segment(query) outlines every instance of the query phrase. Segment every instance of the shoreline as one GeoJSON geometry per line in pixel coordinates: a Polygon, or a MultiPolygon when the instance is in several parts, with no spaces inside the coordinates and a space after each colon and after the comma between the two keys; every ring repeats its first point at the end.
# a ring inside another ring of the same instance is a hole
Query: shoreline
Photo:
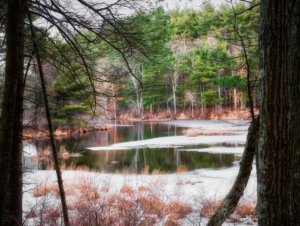
{"type": "MultiPolygon", "coordinates": [[[[145,112],[143,120],[141,117],[137,117],[136,114],[124,111],[120,113],[119,117],[116,120],[120,122],[120,124],[125,124],[129,122],[142,122],[157,123],[166,122],[180,120],[249,120],[250,116],[248,109],[231,109],[223,108],[222,110],[218,109],[212,109],[208,108],[203,111],[199,110],[195,110],[194,117],[191,116],[191,112],[187,111],[182,111],[178,113],[176,117],[166,110],[164,110],[158,113],[145,112]]],[[[106,124],[101,124],[94,123],[94,125],[80,126],[57,126],[54,131],[54,136],[58,139],[66,138],[76,136],[81,136],[97,131],[106,131],[112,128],[115,125],[108,123],[113,120],[106,119],[106,124]]],[[[41,129],[25,126],[23,129],[23,141],[33,140],[48,139],[48,133],[47,129],[41,129]]],[[[254,113],[258,113],[257,108],[254,113]]]]}

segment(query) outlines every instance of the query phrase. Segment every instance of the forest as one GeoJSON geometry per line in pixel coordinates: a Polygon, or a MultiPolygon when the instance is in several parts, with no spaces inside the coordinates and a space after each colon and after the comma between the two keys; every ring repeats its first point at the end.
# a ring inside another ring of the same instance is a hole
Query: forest
{"type": "MultiPolygon", "coordinates": [[[[233,10],[230,5],[222,5],[218,10],[208,3],[199,10],[176,10],[167,12],[161,7],[135,13],[122,21],[126,26],[135,27],[133,40],[138,40],[143,49],[139,51],[126,52],[126,59],[108,43],[101,40],[96,35],[89,31],[73,36],[85,59],[84,63],[78,54],[72,53],[72,46],[64,41],[60,36],[46,31],[41,26],[36,35],[42,37],[39,41],[45,73],[46,84],[49,91],[53,121],[57,125],[85,125],[87,117],[81,117],[95,114],[100,117],[115,118],[125,112],[133,113],[132,117],[144,119],[144,114],[150,113],[165,112],[167,116],[176,117],[180,111],[191,112],[189,118],[206,118],[204,110],[209,108],[221,112],[223,108],[234,109],[244,109],[250,106],[247,93],[247,74],[249,69],[250,83],[255,108],[258,106],[257,98],[258,56],[257,38],[258,34],[258,7],[248,12],[246,4],[240,3],[235,5],[233,10]],[[87,64],[88,68],[80,68],[82,64],[87,64]],[[232,10],[239,14],[235,19],[232,10]],[[86,40],[94,40],[90,44],[86,40]],[[238,25],[233,21],[238,19],[238,25]],[[86,73],[91,74],[87,78],[86,73]]],[[[36,73],[31,69],[27,79],[27,83],[25,103],[25,118],[29,121],[35,120],[36,125],[42,106],[42,93],[40,85],[36,78],[36,73]]],[[[114,42],[116,37],[110,37],[114,42]]]]}
{"type": "Polygon", "coordinates": [[[132,226],[155,225],[175,226],[182,225],[201,225],[214,226],[229,225],[294,226],[300,225],[300,138],[300,78],[300,0],[271,0],[209,1],[187,1],[184,8],[181,1],[102,0],[11,0],[0,2],[0,105],[0,225],[53,225],[132,226]],[[168,9],[168,4],[179,5],[168,9]]]}

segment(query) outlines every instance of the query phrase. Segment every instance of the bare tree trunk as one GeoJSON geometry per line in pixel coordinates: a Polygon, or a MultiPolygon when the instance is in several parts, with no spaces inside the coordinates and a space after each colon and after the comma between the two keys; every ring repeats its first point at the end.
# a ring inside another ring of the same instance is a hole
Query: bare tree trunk
{"type": "Polygon", "coordinates": [[[23,176],[22,167],[23,141],[22,136],[23,126],[22,122],[23,116],[23,107],[24,87],[23,78],[18,78],[17,91],[18,89],[16,101],[15,117],[13,137],[13,141],[11,155],[12,156],[11,160],[11,164],[9,184],[9,192],[8,201],[9,205],[8,208],[9,214],[8,212],[9,218],[7,224],[12,226],[14,225],[18,226],[22,225],[22,205],[23,181],[22,174],[23,176]]]}
{"type": "Polygon", "coordinates": [[[261,80],[262,89],[259,138],[258,155],[258,159],[257,163],[258,167],[258,202],[257,207],[258,221],[259,225],[268,226],[274,226],[293,225],[290,221],[290,172],[289,133],[289,96],[288,98],[289,88],[287,70],[287,53],[288,49],[287,34],[287,20],[289,16],[287,12],[287,0],[261,0],[260,50],[261,64],[260,69],[262,81],[261,80]]]}
{"type": "Polygon", "coordinates": [[[237,90],[235,87],[233,91],[234,95],[233,93],[234,106],[234,110],[238,109],[237,108],[237,90]]]}
{"type": "MultiPolygon", "coordinates": [[[[20,104],[19,94],[17,98],[17,91],[18,81],[23,80],[24,50],[24,11],[25,1],[19,0],[12,0],[7,2],[6,44],[6,62],[5,81],[2,108],[0,130],[0,225],[8,225],[8,220],[14,216],[8,216],[6,211],[8,211],[9,200],[7,194],[11,194],[9,187],[10,171],[13,147],[14,141],[19,143],[14,145],[19,149],[21,146],[19,136],[21,131],[13,131],[20,126],[18,126],[20,122],[20,113],[15,111],[21,109],[15,105],[20,104]],[[12,139],[15,134],[19,138],[12,139]]],[[[15,219],[19,221],[19,216],[23,213],[18,213],[18,215],[15,219]]],[[[18,194],[19,198],[23,194],[18,194]]]]}
{"type": "Polygon", "coordinates": [[[176,81],[173,81],[172,86],[173,96],[173,100],[174,112],[175,118],[177,114],[177,110],[176,95],[176,91],[177,87],[176,83],[175,85],[176,81]]]}
{"type": "Polygon", "coordinates": [[[34,49],[35,52],[38,65],[39,74],[41,82],[42,90],[44,101],[46,113],[46,117],[48,122],[49,131],[49,135],[52,151],[54,162],[55,169],[57,177],[60,195],[62,207],[63,215],[64,222],[65,226],[69,226],[69,220],[67,207],[64,189],[63,184],[62,175],[61,177],[60,162],[58,156],[57,150],[53,129],[51,117],[50,113],[48,100],[46,88],[44,76],[41,59],[40,58],[38,46],[37,46],[35,38],[35,34],[33,25],[30,13],[28,13],[28,15],[30,23],[31,32],[33,41],[34,49]]]}
{"type": "Polygon", "coordinates": [[[290,146],[291,156],[291,197],[290,201],[291,209],[291,220],[290,225],[300,225],[300,182],[300,141],[299,137],[300,131],[300,100],[299,96],[300,90],[300,81],[299,77],[300,73],[300,9],[300,1],[292,0],[294,1],[289,1],[288,10],[289,21],[288,40],[289,45],[288,66],[288,73],[290,80],[289,84],[290,112],[290,134],[291,142],[289,142],[290,146]]]}
{"type": "Polygon", "coordinates": [[[240,163],[240,167],[239,172],[234,184],[220,206],[214,214],[210,219],[207,226],[221,226],[230,215],[232,214],[244,192],[244,190],[248,182],[252,169],[252,165],[255,153],[257,148],[258,138],[257,136],[258,132],[259,123],[259,119],[255,119],[251,124],[249,128],[248,133],[247,140],[242,159],[240,163]]]}

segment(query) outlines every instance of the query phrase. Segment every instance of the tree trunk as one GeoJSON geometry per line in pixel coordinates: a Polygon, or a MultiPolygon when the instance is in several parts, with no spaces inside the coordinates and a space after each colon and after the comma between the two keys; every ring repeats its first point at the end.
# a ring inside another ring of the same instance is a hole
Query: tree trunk
{"type": "MultiPolygon", "coordinates": [[[[0,206],[0,225],[9,225],[7,220],[14,216],[7,216],[9,200],[7,194],[10,193],[9,186],[11,159],[13,148],[13,142],[19,142],[16,146],[21,145],[19,138],[13,139],[13,136],[19,136],[20,131],[14,131],[15,128],[19,128],[20,118],[20,112],[15,112],[23,107],[17,106],[15,105],[20,104],[19,94],[17,98],[17,92],[21,91],[17,89],[18,81],[23,80],[24,50],[24,40],[23,35],[24,31],[24,11],[25,1],[19,0],[12,0],[7,2],[6,44],[6,64],[4,92],[3,96],[0,131],[0,206]]],[[[19,221],[18,216],[14,220],[19,221]]],[[[15,194],[20,196],[23,194],[15,194]]],[[[19,216],[22,213],[18,213],[19,216]]]]}
{"type": "Polygon", "coordinates": [[[300,225],[300,178],[300,141],[299,137],[300,131],[300,97],[299,99],[300,91],[300,49],[299,51],[300,43],[300,1],[292,0],[294,1],[289,1],[288,10],[289,21],[288,40],[289,45],[288,66],[288,75],[290,79],[289,85],[290,110],[290,136],[291,142],[289,142],[290,146],[291,156],[291,200],[291,220],[290,225],[300,225]]]}
{"type": "Polygon", "coordinates": [[[260,70],[262,79],[261,83],[262,87],[260,127],[259,131],[258,164],[258,202],[257,206],[258,220],[259,225],[268,226],[275,226],[292,225],[289,220],[290,200],[289,178],[290,174],[289,170],[290,154],[288,149],[289,143],[288,117],[289,113],[288,83],[287,67],[287,0],[261,0],[261,25],[260,32],[261,66],[260,70]]]}
{"type": "Polygon", "coordinates": [[[177,86],[176,82],[177,84],[176,77],[177,76],[176,73],[178,72],[175,72],[174,78],[172,79],[174,79],[172,83],[173,100],[174,112],[175,118],[177,114],[177,109],[176,96],[176,92],[177,86]]]}
{"type": "Polygon", "coordinates": [[[248,132],[247,140],[242,159],[240,163],[240,167],[239,172],[234,184],[220,206],[213,215],[208,222],[207,226],[221,226],[230,215],[232,214],[244,192],[244,190],[248,182],[252,169],[252,165],[255,153],[257,148],[258,138],[257,136],[258,132],[259,123],[259,119],[255,119],[255,121],[251,123],[248,132]]]}
{"type": "Polygon", "coordinates": [[[17,91],[18,89],[16,101],[15,117],[12,148],[11,155],[11,164],[9,184],[9,192],[8,201],[9,205],[8,208],[9,214],[8,212],[9,218],[7,224],[12,226],[14,225],[18,226],[22,225],[22,205],[23,183],[22,174],[23,176],[22,167],[23,141],[22,136],[23,126],[22,122],[23,116],[23,105],[24,89],[24,85],[23,78],[18,78],[17,91]]]}
{"type": "Polygon", "coordinates": [[[34,49],[36,56],[38,69],[41,83],[45,107],[47,122],[48,122],[49,134],[50,141],[54,163],[58,184],[63,214],[63,218],[65,226],[70,226],[69,221],[68,212],[65,195],[60,167],[60,163],[56,144],[54,134],[49,105],[46,87],[45,83],[45,79],[43,71],[41,59],[39,54],[39,50],[37,45],[36,43],[36,39],[33,25],[31,15],[28,11],[28,16],[30,24],[31,33],[33,42],[34,49]]]}

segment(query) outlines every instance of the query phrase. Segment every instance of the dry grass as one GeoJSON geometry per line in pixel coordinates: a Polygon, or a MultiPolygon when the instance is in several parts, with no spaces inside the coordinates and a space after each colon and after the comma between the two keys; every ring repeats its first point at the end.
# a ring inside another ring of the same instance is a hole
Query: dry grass
{"type": "MultiPolygon", "coordinates": [[[[158,225],[173,226],[179,226],[181,220],[188,217],[193,211],[192,207],[178,200],[168,200],[164,201],[158,192],[158,189],[152,189],[147,186],[142,186],[135,188],[127,184],[123,185],[118,192],[114,193],[109,191],[109,185],[105,184],[98,188],[93,185],[92,181],[83,178],[79,178],[79,182],[72,184],[65,184],[68,206],[70,213],[70,218],[71,226],[83,226],[87,225],[92,226],[146,226],[158,225]]],[[[26,215],[26,219],[33,219],[38,223],[35,225],[59,225],[62,218],[61,212],[59,208],[55,206],[47,206],[42,209],[38,209],[38,211],[31,211],[26,215]]],[[[250,217],[255,221],[256,215],[255,210],[253,206],[249,204],[240,204],[229,220],[237,222],[241,218],[250,217]]],[[[36,198],[50,194],[58,195],[58,189],[56,184],[52,184],[46,185],[42,184],[35,189],[33,194],[36,198]]],[[[200,217],[210,218],[222,201],[208,201],[201,205],[200,217]]],[[[59,206],[59,202],[56,204],[59,206]]]]}
{"type": "Polygon", "coordinates": [[[132,194],[136,193],[134,189],[129,185],[123,185],[120,190],[121,193],[125,193],[129,195],[134,195],[132,194]]]}
{"type": "Polygon", "coordinates": [[[138,199],[137,201],[139,204],[144,213],[144,214],[148,215],[148,214],[157,216],[158,218],[162,218],[164,211],[164,203],[158,198],[150,195],[141,195],[138,199]]]}
{"type": "Polygon", "coordinates": [[[145,165],[142,169],[142,174],[149,174],[149,171],[150,169],[148,165],[145,165]]]}
{"type": "Polygon", "coordinates": [[[51,193],[57,195],[58,193],[58,188],[57,184],[53,184],[49,185],[45,184],[41,184],[39,185],[34,189],[33,194],[34,197],[40,197],[45,196],[51,193]]]}
{"type": "Polygon", "coordinates": [[[188,172],[188,167],[184,165],[181,165],[177,167],[176,172],[179,173],[184,173],[188,172]]]}
{"type": "Polygon", "coordinates": [[[217,208],[219,207],[222,202],[222,201],[218,200],[220,201],[208,201],[204,202],[202,209],[200,211],[200,215],[201,217],[205,217],[207,218],[211,217],[217,208]]]}
{"type": "Polygon", "coordinates": [[[188,205],[181,202],[177,200],[173,200],[169,202],[168,202],[165,209],[166,213],[170,214],[168,215],[173,215],[173,218],[176,219],[183,218],[187,215],[191,213],[192,213],[193,209],[188,205]]]}
{"type": "Polygon", "coordinates": [[[164,226],[181,226],[181,224],[177,221],[179,220],[172,219],[172,217],[169,217],[164,224],[164,226]]]}
{"type": "MultiPolygon", "coordinates": [[[[238,204],[238,205],[235,210],[230,216],[229,219],[232,221],[236,222],[240,220],[242,218],[250,217],[251,219],[255,221],[257,217],[256,212],[254,205],[247,203],[243,203],[245,204],[238,204]]],[[[200,216],[208,218],[212,216],[213,214],[221,204],[222,202],[222,200],[218,200],[220,201],[209,201],[205,202],[200,212],[200,216]]]]}
{"type": "MultiPolygon", "coordinates": [[[[101,225],[106,226],[123,226],[132,225],[134,226],[155,225],[160,222],[165,222],[165,225],[179,225],[178,220],[191,212],[192,208],[178,201],[164,202],[161,197],[148,187],[142,186],[136,189],[127,184],[123,185],[118,193],[108,193],[105,188],[103,193],[103,187],[98,189],[94,187],[90,181],[81,179],[79,183],[73,184],[67,184],[67,188],[71,187],[73,192],[67,192],[68,207],[72,212],[70,219],[71,225],[82,226],[88,225],[95,226],[101,225]]],[[[27,218],[39,218],[38,225],[57,225],[61,219],[61,213],[57,207],[51,207],[37,213],[36,212],[28,214],[27,218]]],[[[57,194],[58,190],[56,183],[48,185],[41,185],[36,188],[34,192],[34,197],[40,197],[49,194],[57,194]]]]}
{"type": "Polygon", "coordinates": [[[244,218],[248,216],[251,217],[254,221],[257,218],[256,211],[254,206],[248,203],[244,204],[242,204],[238,205],[238,206],[235,211],[234,213],[239,217],[237,218],[244,218]]]}

